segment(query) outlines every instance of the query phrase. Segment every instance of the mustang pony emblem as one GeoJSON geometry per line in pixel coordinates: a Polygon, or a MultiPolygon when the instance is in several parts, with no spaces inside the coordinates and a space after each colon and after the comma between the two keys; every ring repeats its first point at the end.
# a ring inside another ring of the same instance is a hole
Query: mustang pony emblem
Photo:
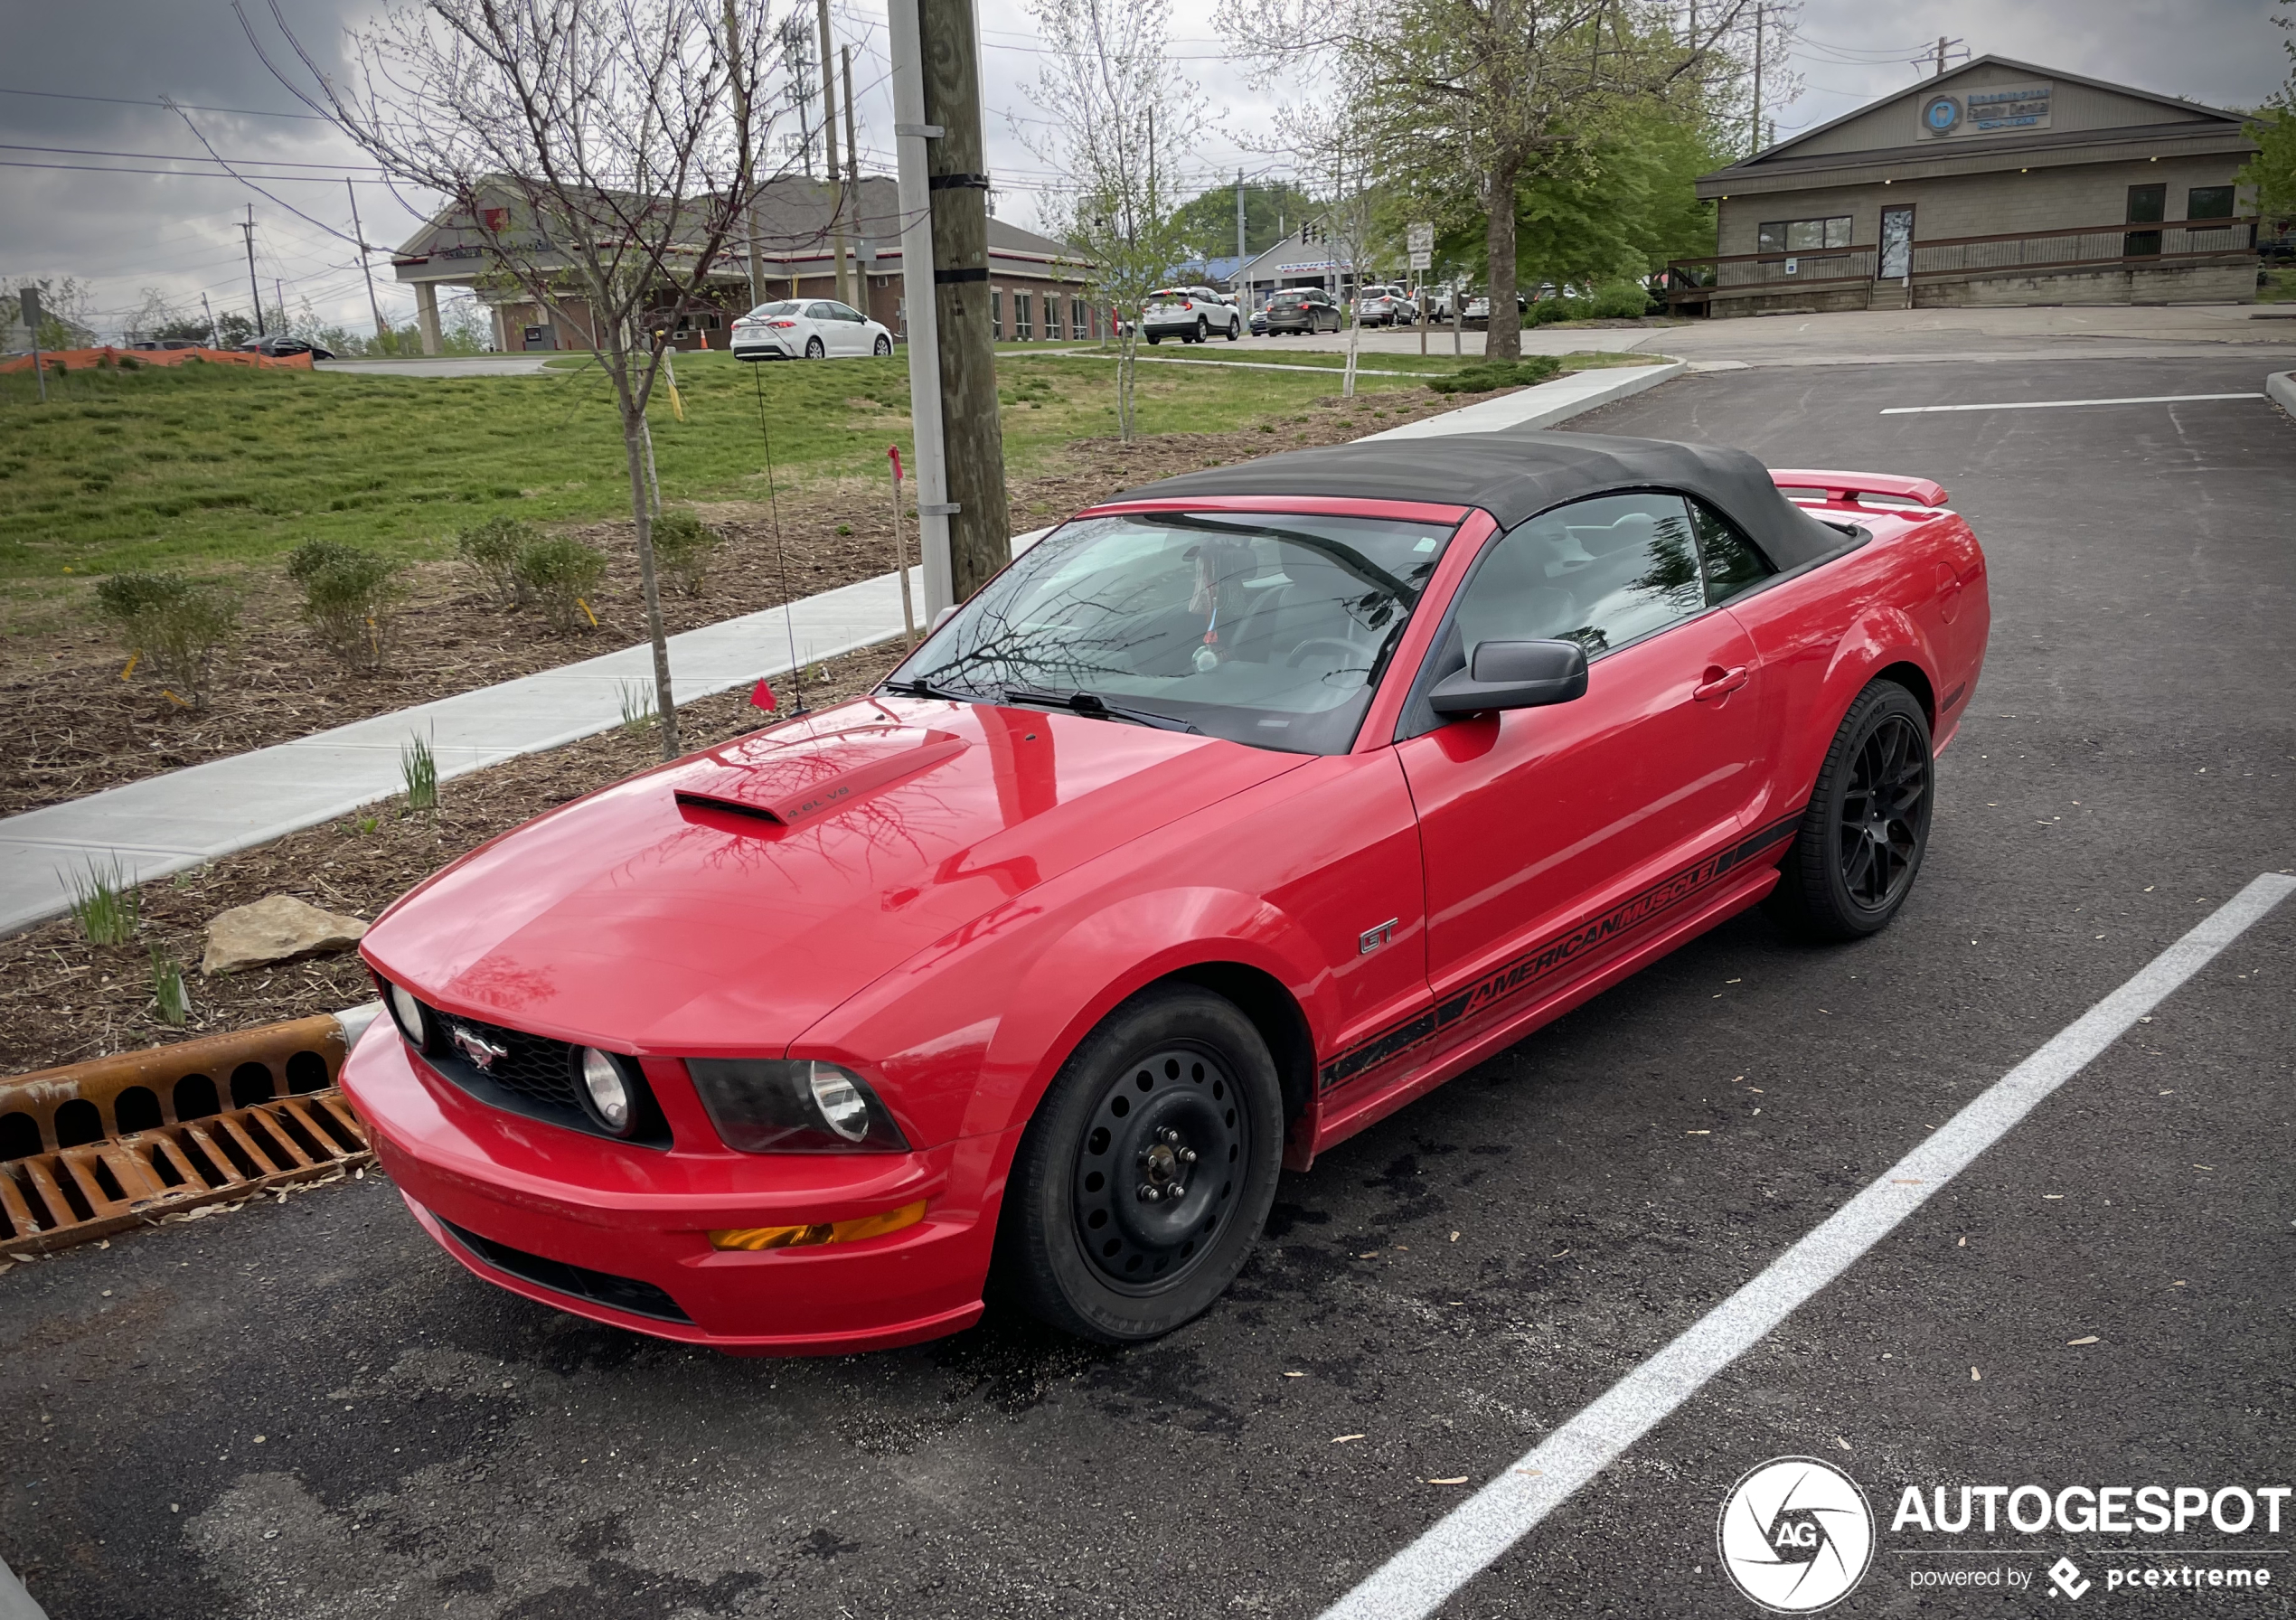
{"type": "Polygon", "coordinates": [[[450,1032],[453,1044],[472,1064],[483,1071],[490,1071],[497,1060],[509,1055],[507,1048],[460,1026],[453,1026],[450,1032]]]}

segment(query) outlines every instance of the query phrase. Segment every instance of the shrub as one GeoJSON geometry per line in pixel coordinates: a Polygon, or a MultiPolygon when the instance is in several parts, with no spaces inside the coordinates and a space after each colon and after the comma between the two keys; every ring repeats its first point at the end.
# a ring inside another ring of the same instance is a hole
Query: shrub
{"type": "Polygon", "coordinates": [[[1638,318],[1647,312],[1650,302],[1649,296],[1641,283],[1628,279],[1621,279],[1604,284],[1596,290],[1594,300],[1595,316],[1604,318],[1638,318]]]}
{"type": "Polygon", "coordinates": [[[106,577],[96,585],[97,608],[117,625],[130,653],[150,661],[162,680],[193,707],[203,706],[217,655],[236,636],[240,606],[237,594],[218,581],[190,579],[179,573],[131,570],[106,577]]]}
{"type": "Polygon", "coordinates": [[[462,531],[456,540],[456,558],[475,573],[494,607],[506,609],[522,604],[523,590],[515,568],[519,551],[541,538],[533,525],[522,520],[498,516],[462,531]]]}
{"type": "Polygon", "coordinates": [[[1514,362],[1490,361],[1470,365],[1457,372],[1428,379],[1427,387],[1440,393],[1484,392],[1504,388],[1531,385],[1549,379],[1562,368],[1559,360],[1552,356],[1530,356],[1514,362]]]}
{"type": "Polygon", "coordinates": [[[664,511],[654,519],[651,533],[656,563],[674,579],[688,597],[700,596],[703,589],[707,570],[724,537],[686,511],[664,511]]]}
{"type": "Polygon", "coordinates": [[[532,542],[520,550],[516,562],[517,577],[557,631],[569,634],[581,629],[590,616],[584,612],[584,598],[594,591],[605,574],[608,561],[601,551],[579,540],[566,537],[532,542]]]}
{"type": "Polygon", "coordinates": [[[303,590],[303,615],[323,645],[351,666],[376,668],[384,662],[396,614],[406,595],[402,563],[352,543],[314,539],[295,549],[287,558],[287,576],[303,590]]]}

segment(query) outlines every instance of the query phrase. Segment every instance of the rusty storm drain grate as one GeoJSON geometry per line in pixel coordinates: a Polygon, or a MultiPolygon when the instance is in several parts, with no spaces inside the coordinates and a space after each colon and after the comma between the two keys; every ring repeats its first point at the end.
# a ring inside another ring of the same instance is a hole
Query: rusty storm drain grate
{"type": "Polygon", "coordinates": [[[275,1101],[118,1138],[0,1163],[0,1255],[55,1249],[155,1221],[170,1213],[237,1199],[371,1163],[364,1130],[340,1093],[332,1090],[275,1101]]]}
{"type": "Polygon", "coordinates": [[[365,1129],[334,1082],[349,1041],[365,1020],[326,1016],[107,1059],[0,1082],[0,1260],[61,1248],[286,1187],[362,1170],[372,1160],[365,1129]]]}

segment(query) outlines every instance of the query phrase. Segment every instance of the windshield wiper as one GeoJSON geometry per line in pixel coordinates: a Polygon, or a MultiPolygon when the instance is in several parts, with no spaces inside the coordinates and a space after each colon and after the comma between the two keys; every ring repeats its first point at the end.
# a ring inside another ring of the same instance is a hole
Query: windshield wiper
{"type": "Polygon", "coordinates": [[[1157,729],[1200,734],[1198,727],[1184,720],[1161,712],[1111,704],[1096,694],[1083,691],[1064,694],[1012,686],[1002,691],[1000,701],[1006,705],[1032,705],[1068,710],[1087,718],[1124,721],[1157,729]]]}
{"type": "Polygon", "coordinates": [[[974,702],[982,693],[936,686],[922,676],[904,681],[887,681],[882,689],[900,695],[958,702],[974,702]]]}

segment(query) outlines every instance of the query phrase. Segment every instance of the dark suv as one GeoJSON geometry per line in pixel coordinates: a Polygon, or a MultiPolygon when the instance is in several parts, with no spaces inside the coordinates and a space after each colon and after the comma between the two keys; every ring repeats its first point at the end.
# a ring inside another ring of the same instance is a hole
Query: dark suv
{"type": "Polygon", "coordinates": [[[1284,333],[1312,334],[1326,329],[1337,333],[1343,325],[1341,312],[1330,295],[1321,288],[1282,289],[1271,296],[1266,310],[1266,330],[1270,335],[1284,333]]]}

